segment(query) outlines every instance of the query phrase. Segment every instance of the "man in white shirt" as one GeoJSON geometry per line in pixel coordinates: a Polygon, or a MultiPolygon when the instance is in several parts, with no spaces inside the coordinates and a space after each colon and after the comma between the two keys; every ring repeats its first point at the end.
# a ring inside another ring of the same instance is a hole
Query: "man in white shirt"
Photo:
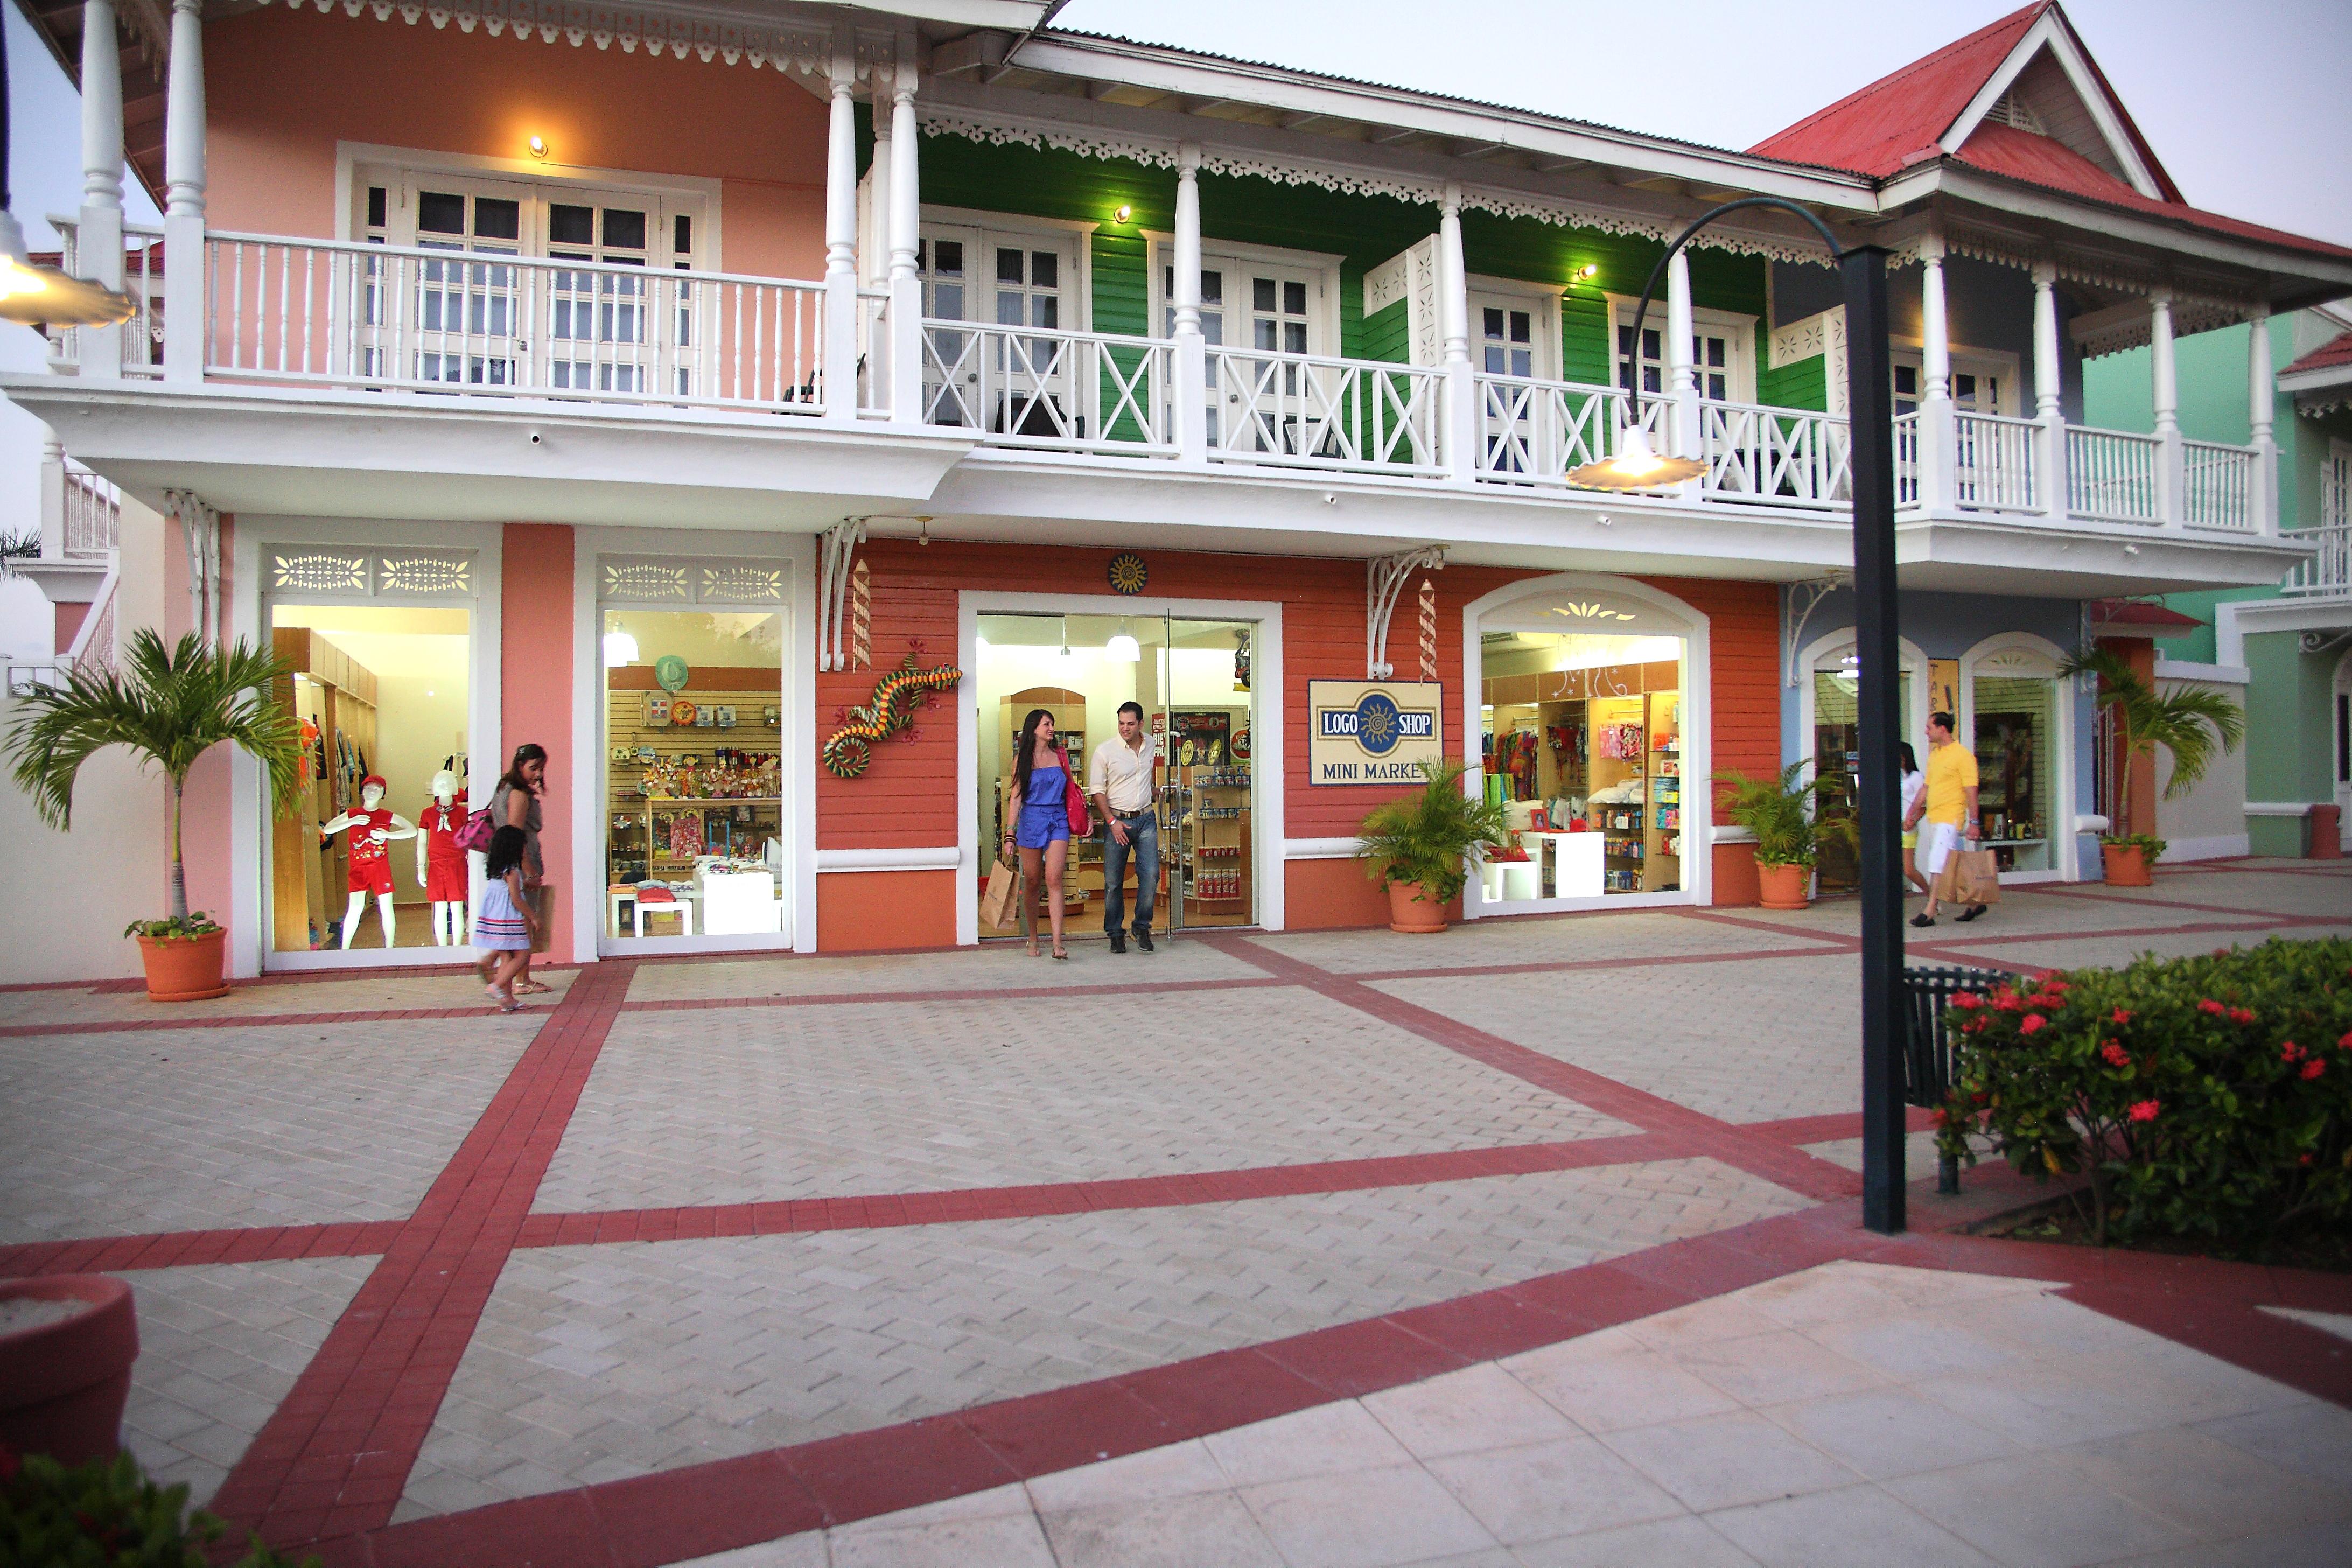
{"type": "Polygon", "coordinates": [[[1105,927],[1114,953],[1126,952],[1123,886],[1129,857],[1135,858],[1138,890],[1134,936],[1143,952],[1154,952],[1150,930],[1159,866],[1152,782],[1157,743],[1144,731],[1143,710],[1130,700],[1118,709],[1118,734],[1097,744],[1089,763],[1087,790],[1105,824],[1105,927]]]}

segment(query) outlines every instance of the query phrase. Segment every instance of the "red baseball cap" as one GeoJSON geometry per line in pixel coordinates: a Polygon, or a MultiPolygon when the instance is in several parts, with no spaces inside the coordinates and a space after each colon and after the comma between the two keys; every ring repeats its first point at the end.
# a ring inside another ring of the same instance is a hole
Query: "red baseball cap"
{"type": "Polygon", "coordinates": [[[361,786],[363,790],[371,784],[381,788],[389,788],[384,778],[376,774],[369,774],[361,781],[361,786]]]}

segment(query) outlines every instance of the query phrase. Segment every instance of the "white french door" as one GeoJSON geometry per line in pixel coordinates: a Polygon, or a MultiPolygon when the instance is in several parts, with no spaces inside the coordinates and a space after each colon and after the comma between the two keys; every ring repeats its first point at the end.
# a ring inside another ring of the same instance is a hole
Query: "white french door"
{"type": "MultiPolygon", "coordinates": [[[[1207,445],[1213,447],[1222,445],[1224,422],[1221,416],[1224,400],[1220,393],[1221,373],[1219,349],[1226,343],[1227,293],[1230,262],[1205,259],[1201,275],[1201,330],[1208,351],[1204,384],[1196,390],[1203,406],[1207,445]]],[[[1174,278],[1172,266],[1162,266],[1163,335],[1171,339],[1175,336],[1174,278]]]]}
{"type": "Polygon", "coordinates": [[[1228,449],[1306,456],[1330,416],[1318,398],[1315,368],[1298,361],[1323,349],[1315,307],[1324,285],[1318,273],[1251,262],[1234,266],[1231,273],[1240,283],[1229,310],[1241,320],[1246,351],[1226,354],[1220,381],[1228,420],[1224,445],[1228,449]]]}
{"type": "Polygon", "coordinates": [[[926,329],[924,403],[926,423],[984,428],[996,433],[1051,437],[1087,434],[1087,388],[1078,384],[1076,353],[1067,340],[1048,334],[1084,330],[1076,234],[1005,232],[926,223],[919,244],[918,263],[927,319],[935,322],[965,322],[1008,329],[1033,328],[1035,333],[1011,331],[972,332],[937,324],[926,329]]]}
{"type": "MultiPolygon", "coordinates": [[[[419,381],[497,386],[516,384],[518,358],[530,349],[519,331],[521,307],[519,269],[493,263],[431,261],[418,268],[412,307],[419,345],[413,377],[419,381]]],[[[404,195],[415,234],[407,240],[417,247],[488,256],[520,257],[537,237],[525,227],[537,214],[526,190],[487,183],[412,178],[404,195]]]]}
{"type": "MultiPolygon", "coordinates": [[[[1742,402],[1744,359],[1739,328],[1728,324],[1701,321],[1695,323],[1691,356],[1696,389],[1702,399],[1718,402],[1742,402]]],[[[1640,344],[1634,344],[1630,306],[1615,327],[1618,386],[1631,390],[1638,369],[1643,396],[1664,393],[1670,384],[1664,312],[1659,302],[1654,300],[1651,313],[1643,317],[1640,344]]]]}
{"type": "MultiPolygon", "coordinates": [[[[1485,374],[1522,379],[1552,378],[1557,363],[1548,353],[1549,334],[1543,331],[1543,314],[1534,300],[1472,290],[1468,301],[1474,362],[1485,374]]],[[[1527,456],[1536,450],[1532,423],[1533,398],[1513,395],[1480,395],[1479,400],[1489,470],[1498,472],[1521,471],[1527,456]]]]}

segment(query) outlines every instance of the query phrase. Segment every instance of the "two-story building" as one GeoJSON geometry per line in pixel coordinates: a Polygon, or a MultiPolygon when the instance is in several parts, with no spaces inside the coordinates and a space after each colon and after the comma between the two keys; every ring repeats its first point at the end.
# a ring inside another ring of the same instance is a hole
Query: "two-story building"
{"type": "Polygon", "coordinates": [[[1382,918],[1353,849],[1360,816],[1398,786],[1328,783],[1312,769],[1310,683],[1392,680],[1427,693],[1442,744],[1525,822],[1578,815],[1606,827],[1601,856],[1542,848],[1472,883],[1465,916],[1722,902],[1752,897],[1753,867],[1696,781],[1812,753],[1832,771],[1853,765],[1843,312],[1818,237],[1768,212],[1727,217],[1674,261],[1641,332],[1633,305],[1666,241],[1718,200],[1769,194],[1893,256],[1906,732],[1949,706],[1989,763],[1986,828],[2017,877],[2095,875],[2092,710],[2055,672],[2102,599],[2274,584],[2312,552],[2278,531],[2273,432],[2236,444],[2184,439],[2172,408],[2174,339],[2352,293],[2352,251],[2201,212],[2182,200],[2057,5],[2036,4],[1742,152],[1054,27],[1039,0],[567,8],[538,0],[432,0],[408,6],[84,0],[35,16],[85,84],[88,189],[68,262],[143,301],[130,324],[61,335],[50,374],[0,383],[56,430],[65,454],[173,519],[180,546],[121,570],[162,575],[168,627],[273,643],[291,658],[311,757],[296,814],[273,819],[247,758],[207,758],[191,793],[193,896],[228,915],[237,973],[434,961],[433,921],[404,870],[392,941],[346,900],[340,847],[317,832],[373,773],[412,821],[446,768],[480,798],[519,742],[551,753],[542,842],[559,893],[555,953],[887,949],[977,942],[1013,724],[1034,705],[1092,743],[1134,700],[1169,741],[1169,922],[1290,929],[1382,918]],[[2083,423],[2084,358],[2151,344],[2152,433],[2083,423]],[[1580,489],[1569,477],[1640,429],[1704,474],[1650,494],[1580,489]],[[826,747],[908,658],[961,679],[887,739],[826,747]],[[166,213],[157,233],[121,220],[124,155],[166,213]]]}

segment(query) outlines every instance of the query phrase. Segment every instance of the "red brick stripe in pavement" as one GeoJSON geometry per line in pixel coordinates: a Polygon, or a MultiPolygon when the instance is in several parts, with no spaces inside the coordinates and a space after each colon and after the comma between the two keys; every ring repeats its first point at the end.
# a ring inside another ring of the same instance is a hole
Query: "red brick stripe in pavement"
{"type": "Polygon", "coordinates": [[[166,1267],[371,1255],[384,1253],[406,1222],[348,1222],[96,1237],[15,1244],[0,1247],[0,1279],[84,1272],[120,1272],[166,1267]]]}
{"type": "Polygon", "coordinates": [[[1383,992],[1353,977],[1319,969],[1247,938],[1197,938],[1252,964],[1487,1066],[1643,1130],[1671,1135],[1692,1154],[1707,1155],[1796,1193],[1822,1201],[1849,1195],[1860,1190],[1860,1174],[1774,1140],[1495,1036],[1383,992]]]}
{"type": "Polygon", "coordinates": [[[300,1542],[380,1527],[389,1519],[614,1020],[634,974],[633,963],[601,963],[574,981],[411,1218],[405,1222],[297,1383],[226,1480],[210,1507],[239,1530],[255,1529],[274,1542],[300,1542]]]}
{"type": "Polygon", "coordinates": [[[182,1030],[200,1030],[482,1017],[494,1016],[493,1010],[483,1004],[461,1006],[387,1010],[362,1010],[289,1014],[66,1021],[0,1026],[0,1038],[182,1030]]]}

